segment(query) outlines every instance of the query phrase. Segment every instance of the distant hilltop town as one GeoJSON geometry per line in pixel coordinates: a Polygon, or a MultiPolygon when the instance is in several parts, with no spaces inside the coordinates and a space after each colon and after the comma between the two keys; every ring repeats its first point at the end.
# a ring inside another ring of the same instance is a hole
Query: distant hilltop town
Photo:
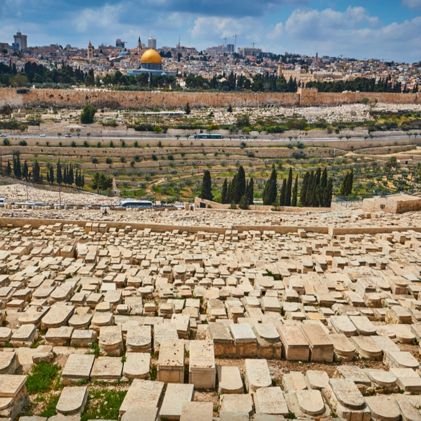
{"type": "Polygon", "coordinates": [[[53,84],[68,85],[135,85],[141,88],[147,87],[191,89],[196,90],[206,89],[227,91],[238,90],[296,92],[299,87],[316,88],[322,92],[341,92],[345,91],[418,93],[421,85],[421,62],[411,64],[384,61],[375,59],[362,60],[314,55],[310,56],[289,53],[277,54],[254,47],[240,47],[233,43],[226,43],[200,51],[193,47],[185,47],[179,42],[173,47],[159,46],[156,38],[150,36],[145,44],[139,37],[134,48],[128,48],[125,40],[117,39],[114,45],[94,45],[89,41],[85,49],[68,45],[30,46],[27,35],[18,31],[13,37],[13,43],[0,42],[0,86],[25,86],[53,84]]]}

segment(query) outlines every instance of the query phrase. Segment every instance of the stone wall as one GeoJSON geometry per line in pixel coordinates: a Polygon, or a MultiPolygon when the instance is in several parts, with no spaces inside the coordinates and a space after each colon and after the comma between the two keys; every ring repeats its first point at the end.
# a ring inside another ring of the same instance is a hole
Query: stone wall
{"type": "Polygon", "coordinates": [[[295,233],[302,230],[311,233],[328,234],[332,236],[343,235],[350,235],[377,234],[397,232],[406,232],[410,231],[421,232],[421,227],[346,227],[312,226],[247,226],[243,225],[233,226],[230,228],[203,226],[205,227],[193,226],[184,226],[134,223],[99,221],[97,222],[77,220],[44,219],[30,218],[20,218],[0,217],[0,227],[21,227],[28,225],[34,228],[58,224],[69,224],[79,226],[94,231],[97,229],[92,226],[97,226],[99,232],[101,224],[107,231],[111,228],[123,229],[127,227],[137,230],[149,229],[153,232],[163,232],[176,231],[192,233],[204,232],[211,233],[224,234],[228,231],[233,230],[240,232],[258,231],[263,232],[268,231],[285,234],[290,233],[295,233]]]}
{"type": "Polygon", "coordinates": [[[331,106],[341,104],[357,103],[366,99],[383,103],[404,104],[421,103],[421,94],[371,93],[320,93],[313,89],[301,89],[296,93],[266,93],[232,92],[159,92],[144,91],[130,92],[106,91],[85,91],[66,89],[33,89],[25,94],[18,94],[14,88],[0,88],[0,106],[7,104],[17,107],[24,106],[43,106],[74,107],[81,108],[86,102],[90,102],[99,107],[104,107],[134,109],[178,109],[183,108],[187,102],[193,107],[226,107],[230,105],[237,107],[277,106],[311,106],[318,105],[331,106]]]}

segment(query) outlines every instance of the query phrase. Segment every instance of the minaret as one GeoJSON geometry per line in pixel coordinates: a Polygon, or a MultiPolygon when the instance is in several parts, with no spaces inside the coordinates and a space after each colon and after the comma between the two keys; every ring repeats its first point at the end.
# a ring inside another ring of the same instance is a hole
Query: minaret
{"type": "Polygon", "coordinates": [[[138,42],[137,46],[139,53],[142,49],[142,45],[140,35],[138,38],[138,42]]]}
{"type": "Polygon", "coordinates": [[[94,55],[94,50],[95,50],[93,45],[92,44],[90,40],[88,46],[87,51],[87,55],[88,61],[91,61],[93,59],[94,55]]]}

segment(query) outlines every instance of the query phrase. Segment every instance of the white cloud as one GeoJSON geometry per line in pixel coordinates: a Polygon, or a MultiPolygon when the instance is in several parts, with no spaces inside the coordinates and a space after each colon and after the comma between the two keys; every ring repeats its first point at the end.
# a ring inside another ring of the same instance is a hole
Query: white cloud
{"type": "Polygon", "coordinates": [[[342,55],[357,57],[373,57],[389,59],[407,59],[415,61],[421,59],[421,17],[416,17],[402,22],[383,25],[377,17],[369,15],[363,7],[351,7],[342,12],[331,9],[320,10],[310,9],[298,9],[293,12],[286,21],[276,23],[268,38],[272,40],[272,45],[276,42],[281,42],[283,49],[311,54],[317,51],[322,54],[333,55],[342,55]]]}
{"type": "Polygon", "coordinates": [[[76,31],[81,32],[93,32],[97,28],[105,28],[112,29],[114,25],[118,24],[123,8],[123,4],[114,4],[116,5],[105,4],[104,6],[97,8],[86,8],[76,14],[73,21],[76,31]]]}
{"type": "Polygon", "coordinates": [[[402,0],[403,4],[411,8],[421,8],[421,0],[402,0]]]}
{"type": "Polygon", "coordinates": [[[258,19],[247,17],[243,18],[201,17],[197,17],[194,22],[191,32],[191,35],[194,40],[218,42],[222,42],[224,38],[231,38],[237,35],[243,40],[250,40],[254,37],[255,42],[260,35],[260,31],[263,27],[258,19]],[[251,31],[252,28],[260,29],[255,31],[251,31]]]}

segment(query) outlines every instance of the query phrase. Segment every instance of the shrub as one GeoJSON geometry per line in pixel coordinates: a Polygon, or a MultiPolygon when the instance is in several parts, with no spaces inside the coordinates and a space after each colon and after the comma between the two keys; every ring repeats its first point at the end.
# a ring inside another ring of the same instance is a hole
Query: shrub
{"type": "Polygon", "coordinates": [[[94,121],[94,117],[97,110],[94,106],[88,103],[89,104],[86,104],[82,110],[80,117],[80,120],[82,124],[92,124],[94,121]]]}

